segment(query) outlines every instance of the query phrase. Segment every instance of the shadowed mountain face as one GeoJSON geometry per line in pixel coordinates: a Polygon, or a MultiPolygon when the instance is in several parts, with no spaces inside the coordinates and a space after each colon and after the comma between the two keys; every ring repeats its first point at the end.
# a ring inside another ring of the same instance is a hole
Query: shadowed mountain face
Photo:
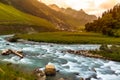
{"type": "Polygon", "coordinates": [[[59,12],[61,12],[65,14],[69,15],[75,18],[81,22],[82,25],[83,23],[83,25],[89,22],[93,22],[92,21],[97,19],[98,18],[94,15],[88,15],[88,14],[83,11],[85,10],[80,9],[82,10],[77,11],[71,8],[63,9],[65,8],[59,8],[57,5],[53,4],[48,6],[50,7],[50,8],[59,12]]]}

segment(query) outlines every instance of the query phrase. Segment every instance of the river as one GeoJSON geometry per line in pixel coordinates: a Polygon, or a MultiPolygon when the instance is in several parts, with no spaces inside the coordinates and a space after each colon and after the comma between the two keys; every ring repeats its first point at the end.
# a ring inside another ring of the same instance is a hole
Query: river
{"type": "Polygon", "coordinates": [[[34,69],[39,67],[42,69],[44,69],[45,65],[48,64],[54,64],[57,70],[59,70],[59,71],[56,76],[49,79],[50,80],[57,80],[57,79],[62,77],[66,79],[67,80],[80,80],[80,77],[87,78],[91,77],[91,80],[120,80],[120,62],[116,62],[112,61],[99,59],[86,57],[83,56],[66,53],[62,53],[63,50],[69,50],[67,49],[76,50],[88,50],[99,49],[100,45],[69,45],[59,44],[41,43],[34,44],[28,43],[21,43],[19,42],[15,43],[11,43],[5,40],[4,38],[9,36],[0,36],[0,49],[1,51],[5,49],[22,50],[26,56],[22,59],[14,55],[4,56],[0,55],[0,61],[5,62],[5,61],[10,62],[14,64],[17,64],[29,70],[34,70],[34,69]],[[94,68],[96,71],[96,72],[92,69],[94,68]]]}

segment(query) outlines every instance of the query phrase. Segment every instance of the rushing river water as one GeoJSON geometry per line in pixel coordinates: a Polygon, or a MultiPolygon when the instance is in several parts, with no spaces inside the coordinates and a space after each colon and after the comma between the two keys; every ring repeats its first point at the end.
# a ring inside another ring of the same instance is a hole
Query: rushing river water
{"type": "MultiPolygon", "coordinates": [[[[62,53],[61,51],[70,49],[73,50],[88,50],[99,49],[100,45],[63,45],[57,44],[41,43],[37,44],[23,43],[13,43],[7,42],[7,41],[3,39],[8,36],[0,36],[0,50],[9,49],[18,50],[22,50],[26,56],[22,59],[18,59],[20,58],[14,55],[4,56],[0,55],[0,61],[6,61],[23,66],[24,66],[24,68],[33,70],[34,69],[38,67],[43,68],[44,68],[46,64],[54,64],[57,70],[60,70],[57,75],[53,78],[50,79],[52,80],[56,80],[62,77],[67,79],[65,80],[80,80],[80,77],[87,78],[91,77],[91,79],[92,80],[120,80],[120,62],[116,62],[112,61],[98,59],[85,57],[83,56],[66,53],[62,53]],[[96,72],[92,69],[94,68],[96,71],[96,72]]],[[[89,80],[91,80],[90,79],[86,79],[89,80]]]]}

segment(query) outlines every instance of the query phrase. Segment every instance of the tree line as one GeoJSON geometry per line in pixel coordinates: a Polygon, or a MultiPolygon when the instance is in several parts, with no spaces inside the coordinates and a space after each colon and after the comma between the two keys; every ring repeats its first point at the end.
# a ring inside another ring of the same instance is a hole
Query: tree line
{"type": "Polygon", "coordinates": [[[85,30],[87,31],[91,31],[103,33],[105,35],[111,36],[120,37],[120,4],[115,5],[112,9],[108,9],[110,10],[104,12],[102,15],[102,17],[100,17],[96,20],[92,21],[94,22],[88,23],[85,25],[85,30]]]}

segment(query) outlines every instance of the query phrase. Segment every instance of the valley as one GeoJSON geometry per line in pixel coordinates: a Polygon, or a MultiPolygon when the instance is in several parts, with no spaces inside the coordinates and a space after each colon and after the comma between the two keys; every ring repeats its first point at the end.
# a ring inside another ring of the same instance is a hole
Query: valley
{"type": "Polygon", "coordinates": [[[56,3],[47,5],[54,0],[48,1],[48,3],[44,3],[44,1],[40,0],[0,0],[0,80],[112,80],[119,80],[120,78],[120,20],[120,4],[117,4],[111,8],[107,5],[105,5],[103,1],[97,3],[93,0],[94,4],[90,1],[85,5],[84,0],[82,5],[73,5],[74,2],[67,3],[67,1],[59,1],[56,3]],[[100,9],[106,8],[106,6],[110,8],[104,12],[100,17],[96,17],[98,12],[102,13],[100,9]],[[95,15],[87,13],[92,11],[95,15]],[[81,7],[81,9],[75,9],[75,7],[81,7]],[[57,3],[63,5],[61,8],[57,3]],[[47,71],[46,66],[48,66],[48,70],[47,71]],[[94,11],[98,8],[98,11],[94,11]],[[49,75],[47,74],[55,74],[53,75],[49,75]],[[97,5],[97,7],[92,7],[97,5]],[[51,69],[49,73],[49,68],[51,69]]]}

